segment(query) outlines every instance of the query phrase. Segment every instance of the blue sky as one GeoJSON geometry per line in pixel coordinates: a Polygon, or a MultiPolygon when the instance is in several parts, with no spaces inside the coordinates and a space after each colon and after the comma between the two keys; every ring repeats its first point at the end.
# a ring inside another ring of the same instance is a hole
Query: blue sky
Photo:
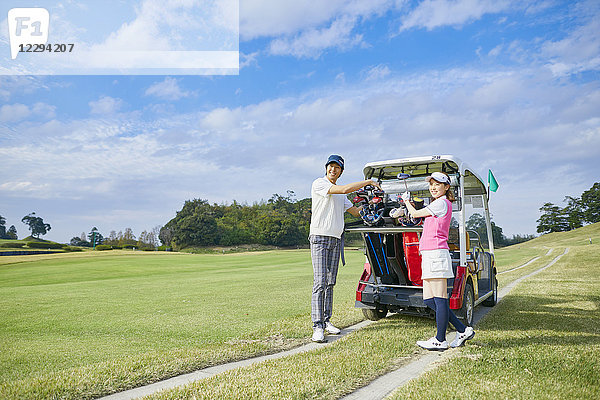
{"type": "MultiPolygon", "coordinates": [[[[340,183],[362,179],[363,164],[372,161],[435,154],[455,154],[484,176],[492,168],[501,187],[490,202],[494,221],[509,235],[534,233],[540,207],[547,201],[562,205],[565,195],[578,196],[599,180],[596,161],[600,152],[600,3],[596,1],[476,1],[331,0],[327,2],[264,0],[239,0],[239,76],[0,76],[0,212],[23,238],[29,233],[21,218],[34,211],[53,227],[44,238],[64,242],[96,226],[104,235],[130,227],[137,233],[167,223],[188,199],[199,198],[216,203],[236,201],[250,203],[292,190],[299,199],[310,196],[310,182],[324,172],[323,162],[332,152],[345,156],[347,166],[340,183]]],[[[114,7],[115,31],[136,14],[114,7]]],[[[157,0],[142,0],[136,10],[160,4],[157,0]]],[[[64,1],[62,7],[75,7],[76,2],[64,1]]],[[[8,45],[0,41],[1,51],[8,51],[8,45]]]]}

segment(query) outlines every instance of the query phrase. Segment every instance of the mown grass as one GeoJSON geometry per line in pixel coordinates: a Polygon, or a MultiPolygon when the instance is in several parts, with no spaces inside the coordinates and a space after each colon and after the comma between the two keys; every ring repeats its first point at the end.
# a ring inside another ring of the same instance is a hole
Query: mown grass
{"type": "MultiPolygon", "coordinates": [[[[0,398],[91,398],[140,385],[207,366],[296,346],[309,340],[312,272],[308,250],[222,255],[202,255],[111,252],[39,256],[0,266],[0,304],[7,313],[0,327],[0,398]]],[[[433,321],[426,319],[392,316],[314,352],[271,361],[228,372],[183,388],[158,394],[154,398],[336,398],[425,352],[415,346],[414,341],[429,337],[434,331],[433,321]]],[[[536,361],[555,366],[552,352],[542,353],[525,345],[530,336],[543,347],[549,345],[541,340],[547,336],[556,342],[577,342],[580,346],[571,359],[563,352],[566,360],[579,361],[581,370],[567,369],[582,376],[597,371],[597,364],[586,365],[584,350],[597,345],[597,333],[583,330],[583,340],[575,327],[556,336],[543,322],[547,314],[557,313],[556,321],[576,314],[581,324],[598,327],[598,321],[586,319],[598,306],[597,298],[567,297],[535,287],[536,297],[509,296],[493,310],[477,329],[477,336],[465,349],[448,351],[447,355],[457,354],[465,366],[457,376],[464,386],[488,387],[491,381],[503,381],[503,367],[524,364],[530,373],[536,361]],[[496,360],[497,366],[485,377],[477,377],[478,360],[488,356],[484,353],[465,353],[479,349],[490,350],[490,358],[496,360]],[[483,325],[498,313],[503,314],[495,328],[483,325]],[[540,301],[545,305],[540,315],[522,310],[539,308],[540,301]],[[515,328],[514,324],[531,320],[532,327],[515,328]],[[509,336],[496,338],[494,329],[509,336]],[[514,352],[497,357],[505,348],[514,352]]],[[[549,248],[558,248],[546,260],[551,260],[569,246],[572,251],[560,262],[536,277],[544,285],[560,287],[564,273],[556,275],[556,282],[542,280],[551,272],[571,269],[575,245],[582,254],[598,249],[600,228],[582,232],[595,236],[593,247],[585,247],[580,235],[542,237],[515,248],[500,249],[497,255],[498,269],[504,271],[522,264],[536,256],[544,257],[549,248]]],[[[354,292],[364,259],[361,251],[347,251],[348,266],[341,267],[335,292],[335,323],[346,326],[362,320],[362,314],[354,308],[354,292]]],[[[499,397],[536,398],[521,386],[508,380],[499,397]]],[[[503,275],[522,276],[531,271],[529,266],[503,275]]],[[[446,385],[454,387],[454,380],[447,380],[446,385]]],[[[447,389],[443,396],[454,397],[447,389]]],[[[582,281],[592,281],[587,274],[582,281]]],[[[578,286],[576,279],[568,285],[578,286]]],[[[598,355],[597,346],[590,349],[598,355]]]]}
{"type": "MultiPolygon", "coordinates": [[[[199,255],[168,253],[111,252],[37,256],[6,257],[0,261],[0,303],[3,313],[0,329],[0,398],[90,398],[136,386],[207,366],[292,347],[308,341],[312,332],[310,318],[310,299],[312,284],[312,269],[308,250],[222,255],[199,255]]],[[[362,320],[362,313],[353,308],[356,280],[362,268],[363,254],[350,250],[347,254],[348,265],[341,268],[336,289],[335,322],[343,327],[362,320]]]]}
{"type": "MultiPolygon", "coordinates": [[[[509,297],[489,313],[500,317],[488,317],[486,321],[496,320],[496,329],[512,338],[495,339],[486,325],[478,326],[476,339],[465,348],[472,353],[459,349],[447,350],[446,355],[450,360],[443,371],[439,368],[427,375],[433,379],[451,372],[451,378],[437,380],[433,389],[427,390],[431,381],[419,380],[393,396],[396,398],[422,398],[425,392],[425,398],[476,399],[490,397],[536,399],[544,394],[545,389],[531,390],[538,382],[539,376],[528,377],[527,384],[519,383],[520,375],[537,372],[533,365],[541,364],[548,380],[553,380],[555,388],[542,381],[548,391],[570,396],[546,396],[546,398],[583,398],[598,391],[597,375],[598,360],[586,364],[586,358],[598,353],[597,322],[598,297],[592,303],[589,296],[582,301],[578,294],[599,289],[597,284],[580,287],[574,294],[564,297],[559,289],[552,302],[540,312],[536,319],[531,317],[529,308],[538,309],[540,301],[545,302],[544,290],[551,292],[562,284],[570,287],[598,273],[598,267],[587,271],[587,277],[578,278],[579,269],[574,268],[571,274],[565,276],[563,269],[569,269],[574,260],[566,259],[549,270],[557,275],[546,279],[546,273],[538,275],[537,286],[523,288],[526,294],[532,292],[528,304],[521,294],[509,297]],[[553,313],[553,322],[569,327],[567,332],[548,335],[554,332],[546,326],[554,323],[545,321],[547,313],[553,313]],[[572,357],[570,349],[555,355],[552,348],[539,351],[537,347],[549,346],[547,342],[556,346],[569,345],[578,349],[572,357]],[[573,390],[567,379],[560,374],[564,371],[573,374],[581,374],[580,388],[573,390]],[[489,370],[479,373],[482,368],[480,359],[491,360],[489,370]],[[578,313],[578,320],[573,324],[567,320],[573,312],[578,313]],[[596,325],[590,330],[580,332],[580,325],[596,325]],[[505,376],[505,368],[512,368],[513,373],[508,380],[505,376]],[[498,381],[506,383],[500,391],[494,390],[498,381]],[[570,364],[560,366],[561,356],[570,364]],[[463,368],[454,371],[459,359],[463,368]],[[458,381],[461,391],[453,393],[458,381]],[[482,355],[480,349],[486,349],[488,356],[482,355]],[[561,304],[556,310],[551,304],[561,304]],[[508,354],[498,354],[506,348],[508,354]]],[[[224,398],[249,399],[336,399],[371,381],[376,377],[409,361],[417,354],[426,353],[415,346],[415,341],[428,337],[435,331],[431,320],[407,317],[393,316],[377,322],[316,352],[271,361],[235,370],[180,388],[151,395],[146,399],[201,399],[224,398]]],[[[508,253],[504,259],[513,259],[508,266],[499,265],[504,270],[520,265],[540,254],[544,263],[533,270],[546,264],[563,251],[554,250],[548,257],[543,239],[522,248],[518,258],[508,253]]],[[[529,266],[513,272],[517,278],[531,272],[529,266]]],[[[583,248],[579,251],[589,255],[598,248],[583,248]]],[[[511,248],[500,250],[500,261],[511,248]]],[[[561,241],[562,246],[572,243],[561,241]]]]}
{"type": "Polygon", "coordinates": [[[317,350],[229,371],[184,387],[162,392],[144,398],[147,399],[251,399],[336,399],[366,384],[380,375],[409,362],[419,351],[413,343],[432,332],[431,321],[421,318],[396,315],[377,322],[317,350]]]}
{"type": "MultiPolygon", "coordinates": [[[[499,287],[501,288],[521,277],[539,269],[549,263],[565,251],[565,247],[556,247],[549,255],[547,250],[533,258],[529,258],[526,262],[520,263],[520,265],[507,267],[501,265],[498,269],[499,273],[497,276],[499,287]]],[[[532,247],[531,252],[535,253],[538,249],[532,247]]]]}
{"type": "MultiPolygon", "coordinates": [[[[391,399],[479,399],[483,398],[516,399],[600,399],[600,279],[600,223],[575,232],[549,235],[536,243],[543,242],[570,247],[569,253],[549,269],[522,282],[490,313],[478,324],[476,337],[454,358],[395,392],[391,399]],[[589,236],[596,239],[589,245],[589,236]]],[[[552,251],[551,257],[559,255],[559,251],[552,251]]]]}

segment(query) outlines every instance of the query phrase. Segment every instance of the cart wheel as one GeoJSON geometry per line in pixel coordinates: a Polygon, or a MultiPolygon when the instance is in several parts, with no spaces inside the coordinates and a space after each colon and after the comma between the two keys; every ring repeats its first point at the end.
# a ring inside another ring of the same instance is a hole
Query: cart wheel
{"type": "Polygon", "coordinates": [[[363,308],[362,310],[363,314],[368,320],[375,321],[379,320],[383,318],[387,315],[387,310],[377,309],[367,309],[363,308]]]}
{"type": "Polygon", "coordinates": [[[488,298],[481,303],[485,306],[490,307],[491,307],[497,304],[498,296],[498,284],[495,273],[492,280],[492,287],[493,295],[488,298]]]}
{"type": "Polygon", "coordinates": [[[474,305],[474,294],[471,282],[467,282],[465,286],[464,293],[463,303],[461,308],[459,312],[459,316],[467,326],[472,326],[473,319],[474,305]]]}

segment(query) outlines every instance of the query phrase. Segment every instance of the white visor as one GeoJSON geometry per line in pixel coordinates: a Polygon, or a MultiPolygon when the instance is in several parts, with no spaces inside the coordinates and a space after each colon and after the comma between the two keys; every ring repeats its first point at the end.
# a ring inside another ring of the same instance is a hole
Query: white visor
{"type": "Polygon", "coordinates": [[[438,182],[448,184],[450,184],[450,180],[448,176],[440,172],[433,172],[431,175],[426,178],[427,183],[428,182],[432,179],[433,179],[438,182]]]}

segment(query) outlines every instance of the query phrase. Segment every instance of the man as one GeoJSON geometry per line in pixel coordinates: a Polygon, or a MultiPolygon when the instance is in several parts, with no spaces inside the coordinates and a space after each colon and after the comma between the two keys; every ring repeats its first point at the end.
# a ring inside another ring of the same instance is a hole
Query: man
{"type": "Polygon", "coordinates": [[[312,340],[316,342],[324,342],[324,331],[333,334],[339,334],[340,330],[330,323],[333,301],[333,287],[336,281],[340,256],[342,249],[342,236],[344,228],[344,211],[358,217],[360,209],[356,207],[345,196],[370,184],[379,187],[379,184],[371,180],[366,180],[343,185],[337,185],[337,181],[344,169],[344,159],[338,155],[331,155],[326,162],[326,175],[313,181],[311,189],[312,207],[309,241],[310,241],[314,278],[311,306],[311,317],[313,324],[313,333],[312,340]]]}

